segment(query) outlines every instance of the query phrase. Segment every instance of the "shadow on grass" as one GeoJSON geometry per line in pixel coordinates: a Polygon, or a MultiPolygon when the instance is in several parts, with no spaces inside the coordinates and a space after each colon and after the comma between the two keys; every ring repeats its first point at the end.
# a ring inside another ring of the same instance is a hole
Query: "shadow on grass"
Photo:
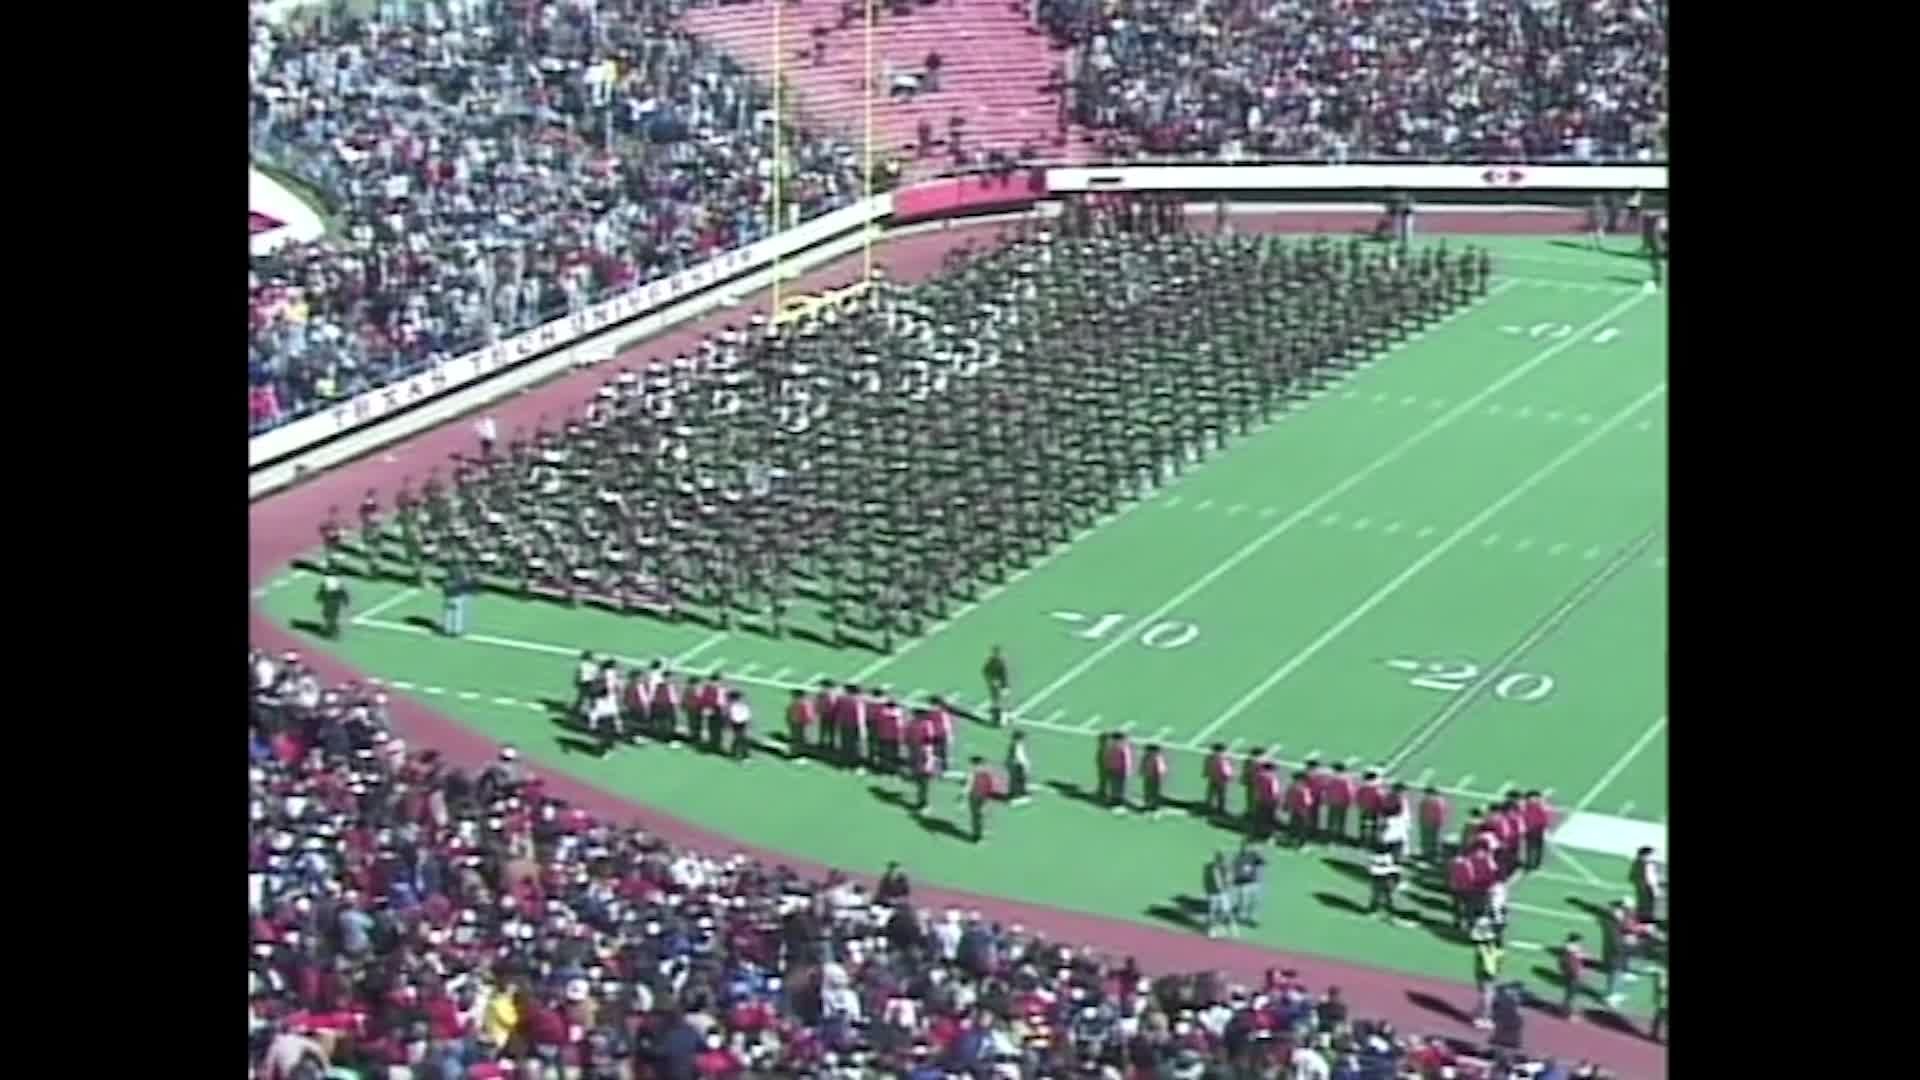
{"type": "Polygon", "coordinates": [[[1080,802],[1098,809],[1106,810],[1110,808],[1110,804],[1096,794],[1072,782],[1056,779],[1045,781],[1046,785],[1058,794],[1067,799],[1080,802]]]}
{"type": "Polygon", "coordinates": [[[1184,894],[1172,898],[1170,902],[1151,905],[1144,910],[1148,917],[1189,930],[1204,932],[1207,907],[1206,900],[1184,894]]]}
{"type": "Polygon", "coordinates": [[[316,620],[297,618],[290,621],[290,627],[295,631],[322,638],[332,639],[326,632],[325,626],[316,620]]]}
{"type": "Polygon", "coordinates": [[[972,844],[972,837],[966,830],[943,818],[932,816],[927,812],[916,809],[911,796],[905,793],[877,785],[869,785],[867,790],[874,799],[886,805],[906,811],[920,828],[932,835],[944,837],[964,843],[972,844]]]}
{"type": "Polygon", "coordinates": [[[403,624],[424,629],[436,635],[442,635],[442,626],[438,621],[428,616],[418,614],[407,616],[401,620],[403,624]]]}
{"type": "Polygon", "coordinates": [[[1557,239],[1549,242],[1551,246],[1622,259],[1643,260],[1647,257],[1638,247],[1630,251],[1604,246],[1596,250],[1587,240],[1557,239]]]}

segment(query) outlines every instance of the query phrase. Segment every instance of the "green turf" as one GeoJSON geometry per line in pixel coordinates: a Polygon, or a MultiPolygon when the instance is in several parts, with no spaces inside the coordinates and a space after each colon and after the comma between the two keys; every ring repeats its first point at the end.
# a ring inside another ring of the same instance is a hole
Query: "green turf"
{"type": "MultiPolygon", "coordinates": [[[[605,761],[567,750],[540,699],[567,697],[573,654],[586,647],[640,659],[679,655],[747,685],[763,730],[778,716],[786,685],[826,675],[979,701],[978,667],[991,644],[1007,646],[1039,777],[1089,784],[1092,729],[1118,727],[1177,746],[1175,794],[1193,795],[1204,741],[1283,745],[1282,755],[1396,762],[1398,775],[1451,788],[1459,812],[1508,783],[1553,789],[1555,804],[1644,821],[1665,821],[1665,737],[1641,738],[1665,713],[1665,407],[1665,297],[1637,293],[1638,263],[1534,239],[1496,239],[1506,279],[1488,303],[1440,326],[1100,527],[893,657],[494,597],[479,599],[465,641],[435,637],[436,596],[368,582],[358,586],[362,619],[335,651],[543,762],[741,838],[821,861],[871,868],[900,856],[926,881],[1139,920],[1163,922],[1175,894],[1197,895],[1202,855],[1233,838],[1194,819],[1117,816],[1048,789],[1029,806],[1000,811],[989,843],[977,849],[921,824],[873,794],[899,785],[764,759],[747,768],[661,747],[619,752],[605,761]],[[1532,367],[1494,394],[1486,388],[1526,364],[1532,367]]],[[[1365,888],[1323,852],[1279,855],[1258,941],[1463,979],[1466,954],[1433,930],[1383,925],[1348,912],[1365,888]]],[[[1544,945],[1589,922],[1583,907],[1624,891],[1624,861],[1575,851],[1517,888],[1513,938],[1544,945]]],[[[273,588],[262,603],[286,618],[312,616],[306,588],[273,588]]],[[[963,749],[1000,758],[1005,735],[977,725],[961,732],[963,749]]],[[[951,787],[940,802],[949,823],[965,823],[951,787]]]]}

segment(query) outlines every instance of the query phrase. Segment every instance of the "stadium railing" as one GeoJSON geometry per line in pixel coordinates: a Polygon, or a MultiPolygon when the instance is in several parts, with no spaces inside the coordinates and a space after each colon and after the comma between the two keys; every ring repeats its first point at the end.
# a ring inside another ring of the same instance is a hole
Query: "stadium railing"
{"type": "Polygon", "coordinates": [[[777,267],[783,280],[860,248],[869,231],[1029,210],[1061,194],[1082,192],[1183,191],[1202,204],[1228,203],[1236,212],[1256,203],[1381,204],[1403,193],[1420,205],[1587,206],[1596,193],[1639,191],[1650,209],[1665,208],[1666,164],[1243,164],[1013,165],[928,180],[842,208],[664,279],[660,279],[261,434],[249,439],[250,498],[260,497],[318,470],[326,469],[476,409],[567,370],[612,358],[619,342],[654,333],[768,286],[777,267]]]}

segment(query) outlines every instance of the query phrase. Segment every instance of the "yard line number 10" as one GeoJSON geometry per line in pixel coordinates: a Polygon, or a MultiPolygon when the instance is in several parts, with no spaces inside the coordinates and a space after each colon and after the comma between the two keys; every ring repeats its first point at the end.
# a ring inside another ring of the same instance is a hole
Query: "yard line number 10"
{"type": "MultiPolygon", "coordinates": [[[[1165,650],[1178,649],[1190,644],[1198,638],[1200,631],[1194,624],[1178,620],[1162,620],[1142,628],[1138,636],[1139,643],[1151,648],[1165,650]]],[[[1090,641],[1106,640],[1130,618],[1124,613],[1108,613],[1097,616],[1071,611],[1055,611],[1050,613],[1053,618],[1079,627],[1071,636],[1090,641]]]]}

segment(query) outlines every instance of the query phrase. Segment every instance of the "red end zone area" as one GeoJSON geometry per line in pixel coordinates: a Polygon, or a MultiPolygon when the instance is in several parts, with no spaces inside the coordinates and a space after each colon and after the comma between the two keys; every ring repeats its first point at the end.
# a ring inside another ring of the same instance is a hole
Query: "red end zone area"
{"type": "MultiPolygon", "coordinates": [[[[1304,955],[1294,955],[1141,924],[916,885],[915,899],[926,906],[971,908],[1003,922],[1018,923],[1097,952],[1134,958],[1153,972],[1216,969],[1250,981],[1272,968],[1293,968],[1315,988],[1339,986],[1356,1016],[1386,1017],[1402,1029],[1479,1040],[1469,1021],[1471,954],[1462,949],[1458,981],[1426,979],[1304,955]]],[[[375,453],[256,503],[250,508],[249,584],[259,586],[317,540],[316,529],[330,507],[351,508],[369,487],[391,491],[404,475],[419,479],[457,450],[471,450],[469,422],[456,421],[375,453]]],[[[549,791],[613,822],[638,826],[684,846],[720,852],[736,851],[822,877],[829,868],[741,845],[727,837],[560,774],[545,774],[549,791]]],[[[1533,1010],[1527,1020],[1527,1045],[1532,1052],[1600,1062],[1632,1077],[1666,1076],[1665,1048],[1630,1035],[1562,1021],[1533,1010]]],[[[1565,235],[1580,230],[1585,216],[1579,212],[1434,212],[1420,213],[1416,226],[1424,233],[1565,235]]],[[[392,718],[413,746],[430,745],[466,766],[491,761],[498,748],[442,713],[407,697],[395,699],[392,718]]],[[[606,364],[555,381],[490,407],[503,432],[577,410],[610,375],[606,364]]],[[[896,279],[917,280],[937,271],[945,252],[962,241],[992,242],[1000,223],[945,228],[889,239],[874,257],[896,279]]],[[[1345,235],[1373,229],[1382,216],[1376,209],[1331,212],[1281,211],[1234,215],[1237,230],[1345,235]]],[[[624,353],[616,365],[690,349],[706,333],[764,312],[768,299],[764,290],[739,307],[682,325],[624,353]]],[[[263,648],[303,650],[324,679],[347,682],[361,675],[332,657],[318,655],[255,608],[250,615],[250,638],[263,648]]],[[[861,262],[857,253],[788,284],[782,294],[814,292],[845,285],[859,278],[861,262]]],[[[1138,873],[1186,881],[1195,875],[1191,866],[1145,866],[1138,873]]],[[[858,871],[852,875],[872,885],[873,874],[858,871]]]]}

